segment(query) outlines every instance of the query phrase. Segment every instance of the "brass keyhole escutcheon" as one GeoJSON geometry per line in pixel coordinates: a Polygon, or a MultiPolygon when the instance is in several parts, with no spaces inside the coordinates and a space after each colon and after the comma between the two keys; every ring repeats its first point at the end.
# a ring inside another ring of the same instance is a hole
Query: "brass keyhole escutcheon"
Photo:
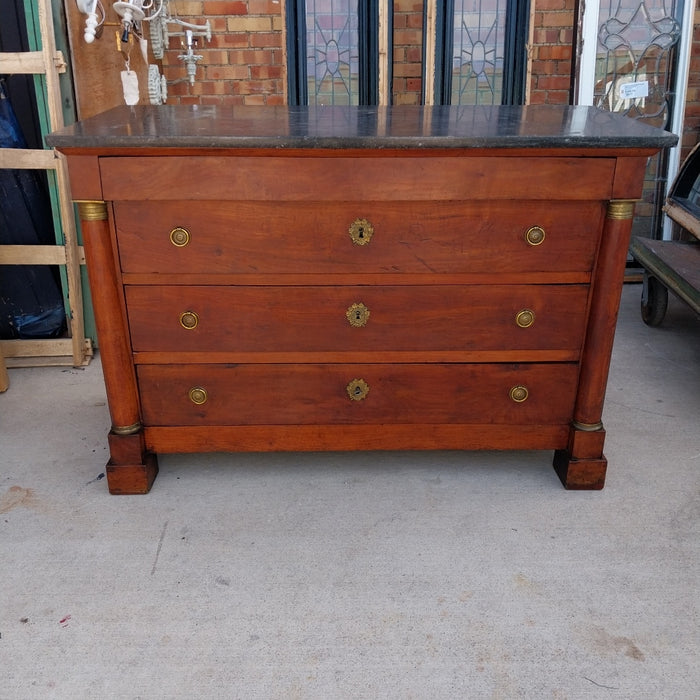
{"type": "Polygon", "coordinates": [[[362,302],[353,304],[346,310],[346,317],[351,326],[356,327],[362,327],[366,325],[370,315],[370,311],[362,302]]]}
{"type": "Polygon", "coordinates": [[[365,380],[358,378],[359,379],[354,379],[346,386],[347,393],[351,400],[356,401],[360,401],[366,398],[369,392],[369,387],[365,380]]]}
{"type": "Polygon", "coordinates": [[[197,405],[201,405],[207,402],[208,398],[208,394],[205,388],[199,387],[192,387],[189,392],[189,397],[193,404],[197,405]]]}
{"type": "Polygon", "coordinates": [[[190,311],[186,311],[180,314],[179,320],[182,327],[188,330],[194,329],[198,326],[199,320],[197,313],[190,311]]]}
{"type": "Polygon", "coordinates": [[[374,226],[366,219],[362,218],[358,218],[349,226],[349,234],[354,244],[363,246],[369,243],[374,233],[374,226]]]}
{"type": "Polygon", "coordinates": [[[190,241],[190,233],[185,229],[181,227],[177,227],[171,230],[169,237],[172,244],[177,247],[183,247],[187,246],[190,241]]]}
{"type": "Polygon", "coordinates": [[[519,327],[523,328],[527,328],[533,325],[535,320],[535,316],[534,312],[528,309],[522,309],[516,316],[516,323],[519,327]]]}
{"type": "Polygon", "coordinates": [[[546,235],[545,231],[542,227],[538,226],[531,226],[527,231],[525,237],[528,244],[532,246],[537,246],[543,243],[545,239],[546,235]]]}
{"type": "Polygon", "coordinates": [[[517,403],[521,403],[527,400],[529,393],[528,389],[524,386],[518,385],[511,388],[509,395],[512,400],[517,403]]]}

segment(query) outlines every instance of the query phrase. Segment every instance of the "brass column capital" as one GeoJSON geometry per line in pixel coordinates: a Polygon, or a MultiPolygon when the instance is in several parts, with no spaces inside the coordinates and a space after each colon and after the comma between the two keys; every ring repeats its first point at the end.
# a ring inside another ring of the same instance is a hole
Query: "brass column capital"
{"type": "Polygon", "coordinates": [[[136,423],[128,426],[116,426],[112,425],[111,430],[113,434],[120,435],[131,435],[139,432],[143,427],[141,421],[136,423]]]}
{"type": "Polygon", "coordinates": [[[635,206],[637,200],[627,199],[622,199],[618,200],[610,200],[607,207],[606,218],[613,220],[627,220],[633,218],[635,206]]]}
{"type": "Polygon", "coordinates": [[[106,202],[97,200],[78,200],[74,203],[78,204],[79,218],[83,221],[102,221],[108,219],[106,202]]]}

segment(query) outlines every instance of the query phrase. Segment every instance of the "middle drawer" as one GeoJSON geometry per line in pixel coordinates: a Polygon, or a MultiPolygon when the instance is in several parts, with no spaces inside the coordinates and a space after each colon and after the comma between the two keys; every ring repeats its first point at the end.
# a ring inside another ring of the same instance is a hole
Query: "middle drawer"
{"type": "Polygon", "coordinates": [[[429,285],[425,286],[311,286],[307,287],[207,286],[126,286],[126,297],[132,345],[134,352],[298,352],[367,351],[567,350],[577,354],[583,341],[588,289],[585,285],[429,285]]]}

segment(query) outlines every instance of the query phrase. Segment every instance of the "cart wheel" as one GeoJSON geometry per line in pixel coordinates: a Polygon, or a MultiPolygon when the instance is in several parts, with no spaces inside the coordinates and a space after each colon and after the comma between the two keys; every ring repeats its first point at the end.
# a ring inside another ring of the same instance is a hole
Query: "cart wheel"
{"type": "Polygon", "coordinates": [[[645,272],[644,275],[642,296],[641,303],[641,315],[644,322],[650,326],[657,326],[661,324],[666,313],[668,302],[668,291],[666,287],[654,277],[645,272]]]}

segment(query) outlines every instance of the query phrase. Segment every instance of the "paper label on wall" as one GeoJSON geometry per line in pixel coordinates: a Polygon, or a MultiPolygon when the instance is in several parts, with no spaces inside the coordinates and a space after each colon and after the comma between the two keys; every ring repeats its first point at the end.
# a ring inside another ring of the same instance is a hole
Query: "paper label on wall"
{"type": "Polygon", "coordinates": [[[136,105],[139,101],[139,93],[137,73],[133,71],[126,70],[121,72],[121,76],[123,88],[123,94],[126,105],[136,105]]]}
{"type": "Polygon", "coordinates": [[[641,81],[637,82],[631,82],[620,85],[619,94],[621,99],[635,99],[648,97],[649,93],[649,85],[648,81],[641,81]]]}

